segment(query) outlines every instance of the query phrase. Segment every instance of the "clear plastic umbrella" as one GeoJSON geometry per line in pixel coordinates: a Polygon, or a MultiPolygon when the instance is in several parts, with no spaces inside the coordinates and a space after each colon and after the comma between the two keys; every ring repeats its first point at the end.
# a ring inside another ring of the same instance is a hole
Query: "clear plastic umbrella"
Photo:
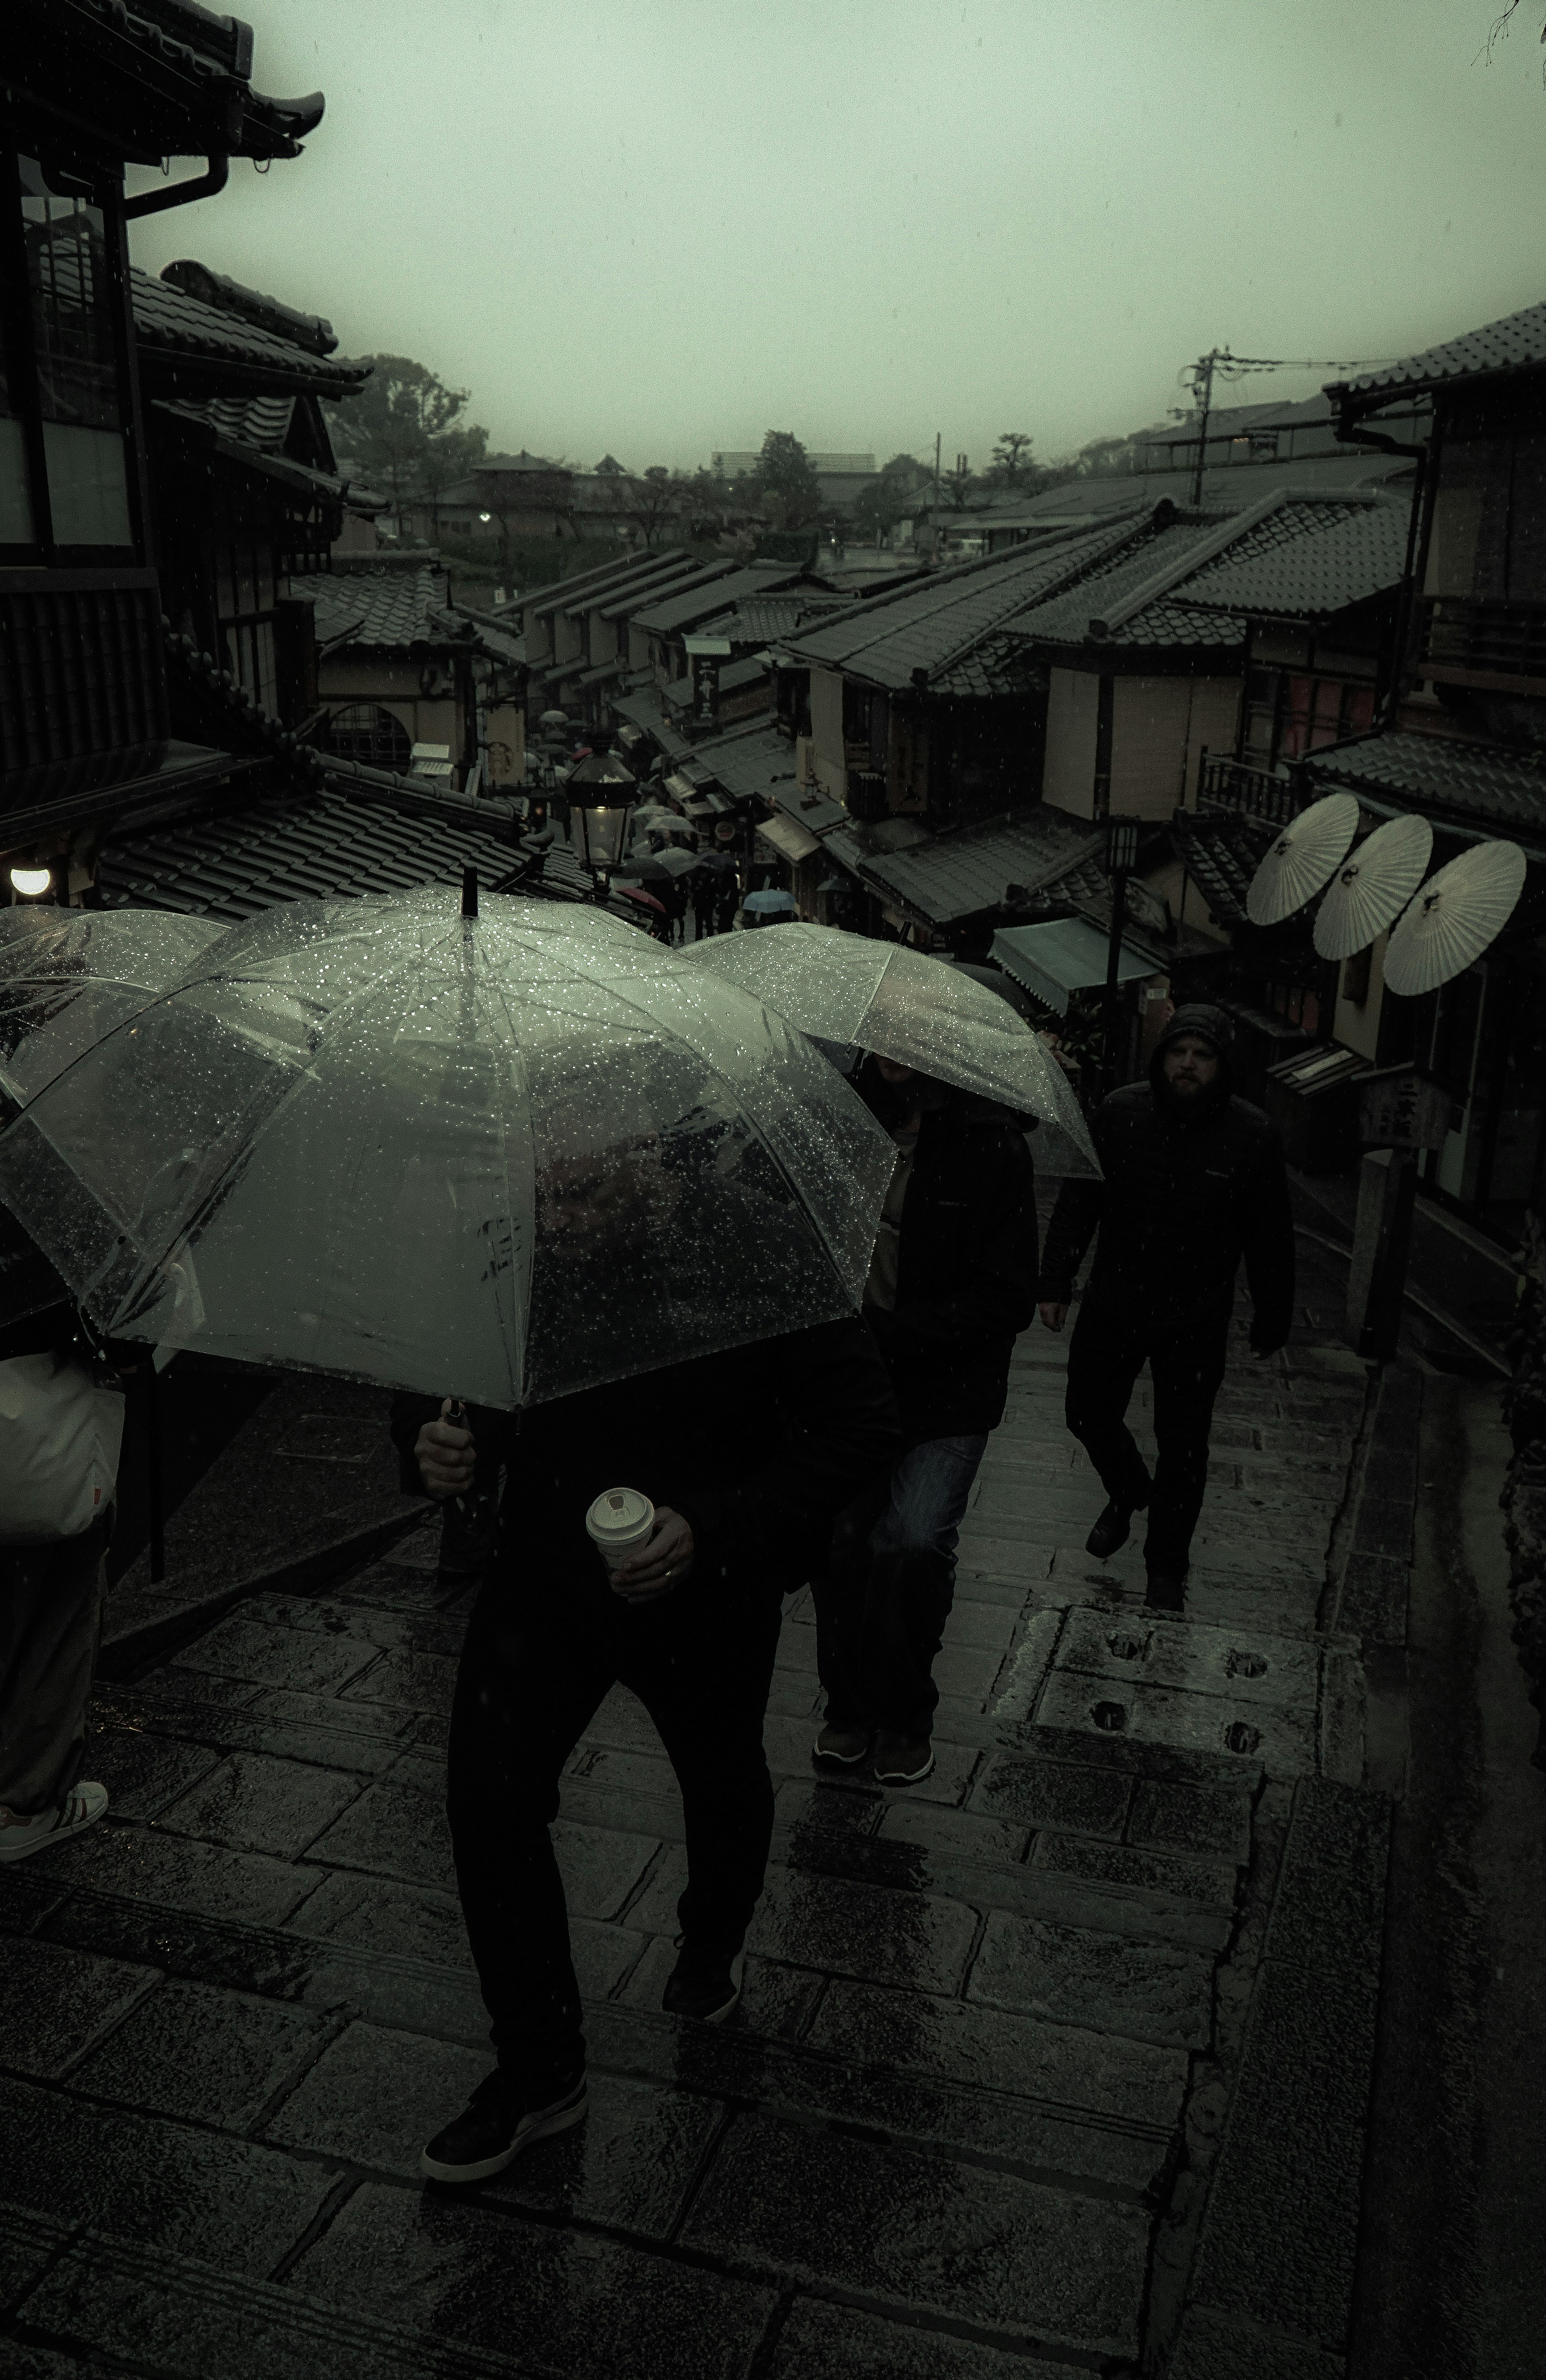
{"type": "Polygon", "coordinates": [[[668,965],[645,936],[595,908],[493,897],[466,921],[440,891],[387,899],[291,904],[230,931],[164,995],[80,1055],[0,1134],[0,1192],[104,1333],[515,1407],[858,1310],[895,1148],[851,1091],[799,1035],[750,997],[668,965]]]}
{"type": "Polygon", "coordinates": [[[679,966],[701,969],[750,993],[811,1036],[869,1050],[1042,1121],[1071,1146],[1080,1172],[1101,1172],[1084,1119],[1062,1070],[1009,1001],[939,959],[898,945],[799,922],[774,933],[745,934],[697,942],[676,955],[679,966]]]}
{"type": "Polygon", "coordinates": [[[0,909],[0,1119],[24,1105],[112,1026],[139,1013],[178,979],[227,929],[216,921],[149,909],[96,912],[26,905],[0,909]]]}

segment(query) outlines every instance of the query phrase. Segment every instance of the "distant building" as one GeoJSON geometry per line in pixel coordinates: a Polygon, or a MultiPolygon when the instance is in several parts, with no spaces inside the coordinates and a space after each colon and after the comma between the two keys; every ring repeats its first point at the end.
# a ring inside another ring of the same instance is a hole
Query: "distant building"
{"type": "MultiPolygon", "coordinates": [[[[849,511],[860,493],[880,476],[873,453],[808,453],[808,459],[815,472],[823,504],[835,511],[849,511]]],[[[761,462],[760,450],[718,451],[711,457],[711,467],[717,475],[730,480],[752,476],[761,462]]]]}

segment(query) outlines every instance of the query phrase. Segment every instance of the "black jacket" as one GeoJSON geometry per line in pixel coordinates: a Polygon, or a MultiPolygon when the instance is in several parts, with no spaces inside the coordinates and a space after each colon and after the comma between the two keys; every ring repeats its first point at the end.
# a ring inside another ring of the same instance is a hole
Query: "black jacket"
{"type": "Polygon", "coordinates": [[[1068,1304],[1078,1266],[1099,1227],[1099,1245],[1085,1293],[1087,1304],[1119,1319],[1163,1331],[1227,1323],[1242,1256],[1254,1308],[1251,1345],[1269,1352],[1287,1341],[1292,1316],[1295,1269],[1292,1214],[1281,1140],[1265,1115],[1230,1089],[1227,1021],[1217,1009],[1180,1007],[1154,1053],[1149,1083],[1125,1086],[1102,1102],[1091,1131],[1105,1175],[1104,1182],[1069,1180],[1062,1188],[1049,1230],[1038,1293],[1042,1302],[1068,1304]],[[1162,1065],[1165,1047],[1187,1032],[1202,1033],[1218,1047],[1221,1062],[1217,1090],[1193,1116],[1178,1112],[1163,1093],[1162,1065]]]}
{"type": "MultiPolygon", "coordinates": [[[[540,1565],[551,1575],[578,1563],[587,1581],[600,1570],[583,1524],[590,1503],[608,1488],[627,1485],[683,1513],[694,1529],[696,1579],[720,1574],[740,1586],[783,1594],[797,1587],[820,1566],[836,1512],[888,1475],[900,1446],[895,1399],[869,1333],[856,1318],[825,1324],[530,1407],[519,1416],[474,1416],[478,1444],[498,1430],[508,1469],[494,1568],[518,1575],[540,1565]]],[[[439,1415],[440,1400],[402,1395],[394,1400],[392,1434],[400,1452],[404,1492],[423,1492],[412,1450],[422,1422],[439,1415]]]]}
{"type": "MultiPolygon", "coordinates": [[[[924,1115],[901,1220],[895,1310],[865,1307],[895,1387],[907,1442],[988,1432],[1003,1419],[1011,1349],[1034,1313],[1038,1238],[1033,1167],[1021,1123],[1007,1108],[953,1088],[943,1105],[924,1115]]],[[[883,1080],[871,1058],[861,1069],[856,1086],[881,1121],[889,1126],[899,1111],[898,1097],[883,1080]]]]}

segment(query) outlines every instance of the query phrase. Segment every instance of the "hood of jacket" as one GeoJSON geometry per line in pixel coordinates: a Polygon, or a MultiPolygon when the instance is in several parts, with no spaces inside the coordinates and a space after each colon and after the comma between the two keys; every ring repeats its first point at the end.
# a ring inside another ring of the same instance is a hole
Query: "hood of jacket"
{"type": "Polygon", "coordinates": [[[1195,1002],[1180,1005],[1156,1043],[1150,1063],[1150,1082],[1157,1096],[1163,1096],[1165,1088],[1162,1066],[1166,1050],[1181,1038],[1190,1035],[1205,1039],[1215,1049],[1219,1061],[1219,1072],[1210,1107],[1215,1107],[1229,1098],[1234,1088],[1233,1067],[1233,1027],[1225,1013],[1209,1002],[1195,1002]]]}

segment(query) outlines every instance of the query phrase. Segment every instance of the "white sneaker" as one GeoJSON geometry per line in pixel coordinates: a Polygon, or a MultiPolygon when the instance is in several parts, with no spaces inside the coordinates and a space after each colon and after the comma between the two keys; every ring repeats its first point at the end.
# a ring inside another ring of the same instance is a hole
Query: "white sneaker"
{"type": "Polygon", "coordinates": [[[59,1805],[31,1817],[18,1817],[0,1804],[0,1864],[19,1860],[82,1831],[103,1817],[108,1806],[108,1791],[100,1782],[79,1782],[59,1805]]]}

